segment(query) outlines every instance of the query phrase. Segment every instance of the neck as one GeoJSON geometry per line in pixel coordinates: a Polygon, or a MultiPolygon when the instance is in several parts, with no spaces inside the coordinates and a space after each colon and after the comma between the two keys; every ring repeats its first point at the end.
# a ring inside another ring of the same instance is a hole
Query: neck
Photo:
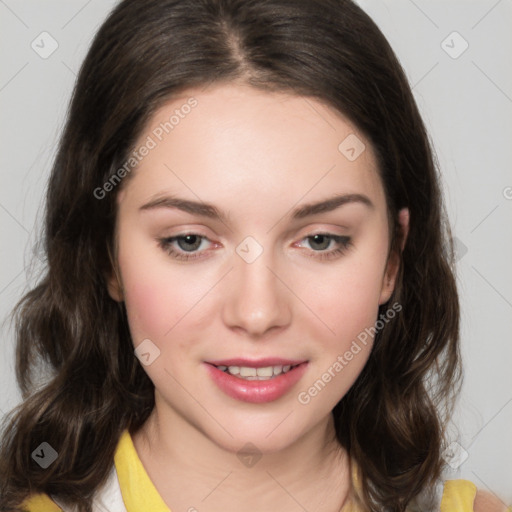
{"type": "Polygon", "coordinates": [[[253,511],[278,509],[284,512],[296,510],[299,505],[310,512],[339,512],[350,494],[350,466],[348,456],[336,439],[333,418],[329,415],[311,430],[283,449],[270,453],[258,453],[246,456],[224,449],[178,414],[161,414],[157,405],[143,427],[133,437],[134,445],[149,476],[164,501],[171,510],[192,510],[215,512],[245,509],[253,511]]]}

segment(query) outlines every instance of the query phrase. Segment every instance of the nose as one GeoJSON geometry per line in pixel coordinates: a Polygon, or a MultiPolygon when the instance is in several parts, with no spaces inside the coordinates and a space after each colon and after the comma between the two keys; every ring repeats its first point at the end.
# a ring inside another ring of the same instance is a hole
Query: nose
{"type": "Polygon", "coordinates": [[[283,283],[287,280],[281,274],[271,256],[271,251],[265,251],[254,261],[249,263],[234,253],[235,265],[226,283],[227,297],[223,307],[223,321],[231,329],[242,331],[253,338],[261,338],[273,329],[285,328],[290,323],[291,315],[291,293],[283,283]]]}

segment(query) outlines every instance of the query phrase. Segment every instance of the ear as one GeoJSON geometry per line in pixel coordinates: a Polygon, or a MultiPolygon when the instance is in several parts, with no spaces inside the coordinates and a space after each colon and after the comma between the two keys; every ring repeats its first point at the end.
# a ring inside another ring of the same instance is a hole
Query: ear
{"type": "Polygon", "coordinates": [[[395,247],[391,249],[382,282],[381,295],[379,301],[379,305],[386,303],[390,298],[394,290],[397,276],[400,267],[401,253],[405,246],[409,230],[409,208],[403,208],[398,212],[399,232],[397,235],[399,238],[395,247]],[[399,249],[395,248],[399,245],[399,249]]]}
{"type": "Polygon", "coordinates": [[[107,286],[108,292],[111,298],[118,302],[124,302],[124,296],[121,283],[117,276],[117,272],[112,272],[111,276],[107,276],[107,286]]]}
{"type": "Polygon", "coordinates": [[[110,267],[111,269],[109,274],[105,276],[108,292],[111,298],[115,301],[120,302],[124,302],[124,296],[122,283],[118,266],[116,259],[112,255],[110,248],[108,246],[108,252],[110,263],[110,267]]]}

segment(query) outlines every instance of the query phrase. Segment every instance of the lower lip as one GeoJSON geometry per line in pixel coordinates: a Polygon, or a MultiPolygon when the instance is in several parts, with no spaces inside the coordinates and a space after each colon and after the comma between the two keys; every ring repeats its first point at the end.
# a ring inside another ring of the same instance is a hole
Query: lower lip
{"type": "Polygon", "coordinates": [[[308,363],[305,362],[298,365],[292,369],[273,378],[266,380],[246,380],[233,376],[226,372],[220,370],[215,366],[205,362],[207,370],[215,383],[224,393],[233,398],[241,401],[253,403],[264,403],[273,401],[278,399],[290,391],[293,386],[300,380],[306,370],[308,363]]]}

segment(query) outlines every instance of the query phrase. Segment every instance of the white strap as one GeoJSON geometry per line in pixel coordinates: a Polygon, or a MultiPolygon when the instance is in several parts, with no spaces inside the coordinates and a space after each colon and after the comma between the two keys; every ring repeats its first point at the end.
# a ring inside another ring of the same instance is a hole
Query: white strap
{"type": "MultiPolygon", "coordinates": [[[[115,466],[113,466],[106,483],[99,489],[96,492],[93,499],[93,512],[128,512],[123,501],[119,482],[115,468],[115,466]]],[[[60,500],[53,497],[50,498],[65,512],[77,512],[77,508],[66,504],[60,500]]]]}
{"type": "Polygon", "coordinates": [[[93,501],[93,512],[128,512],[123,501],[120,486],[115,467],[113,467],[106,483],[103,487],[98,490],[93,501]]]}

